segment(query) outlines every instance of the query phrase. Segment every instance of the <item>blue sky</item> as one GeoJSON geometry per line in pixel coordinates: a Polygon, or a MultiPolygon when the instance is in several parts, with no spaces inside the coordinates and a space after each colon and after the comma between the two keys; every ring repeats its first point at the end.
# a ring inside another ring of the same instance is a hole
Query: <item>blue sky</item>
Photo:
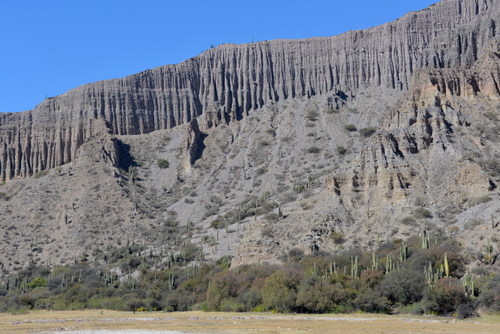
{"type": "Polygon", "coordinates": [[[208,1],[194,0],[174,1],[158,0],[0,0],[0,112],[14,112],[31,109],[47,96],[55,96],[80,85],[94,81],[121,77],[147,69],[167,64],[177,63],[196,55],[214,45],[225,43],[245,43],[264,40],[301,38],[336,35],[350,30],[367,28],[393,20],[410,11],[425,8],[438,0],[355,0],[351,1],[323,0],[296,1],[292,0],[208,1]]]}

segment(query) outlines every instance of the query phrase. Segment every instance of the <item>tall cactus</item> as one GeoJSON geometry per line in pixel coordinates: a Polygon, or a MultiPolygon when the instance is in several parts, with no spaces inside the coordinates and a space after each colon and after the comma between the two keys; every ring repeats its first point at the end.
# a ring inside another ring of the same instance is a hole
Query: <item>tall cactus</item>
{"type": "Polygon", "coordinates": [[[428,249],[430,248],[431,240],[430,234],[424,228],[422,235],[422,249],[428,249]]]}
{"type": "Polygon", "coordinates": [[[405,262],[408,258],[408,247],[405,241],[404,240],[400,249],[400,262],[405,262]]]}
{"type": "Polygon", "coordinates": [[[432,264],[433,263],[429,262],[429,266],[424,267],[424,275],[427,285],[432,287],[434,284],[434,276],[433,271],[432,264]]]}
{"type": "Polygon", "coordinates": [[[393,270],[394,268],[394,261],[393,263],[392,253],[388,253],[386,257],[386,263],[385,274],[387,274],[393,270]]]}
{"type": "Polygon", "coordinates": [[[463,284],[465,296],[470,297],[474,297],[475,295],[474,276],[469,272],[471,271],[467,271],[465,275],[463,277],[463,284]]]}
{"type": "Polygon", "coordinates": [[[351,275],[353,278],[357,278],[359,277],[358,272],[359,268],[358,267],[358,256],[354,256],[356,257],[351,257],[351,275]]]}
{"type": "Polygon", "coordinates": [[[444,256],[444,271],[445,277],[449,277],[449,266],[447,258],[447,255],[445,251],[444,256]]]}
{"type": "Polygon", "coordinates": [[[375,252],[372,252],[372,270],[378,270],[379,261],[378,260],[376,257],[375,252]]]}
{"type": "Polygon", "coordinates": [[[486,253],[484,256],[484,257],[486,264],[493,264],[494,260],[493,250],[493,246],[491,245],[490,240],[491,239],[487,238],[487,244],[484,246],[486,253]]]}

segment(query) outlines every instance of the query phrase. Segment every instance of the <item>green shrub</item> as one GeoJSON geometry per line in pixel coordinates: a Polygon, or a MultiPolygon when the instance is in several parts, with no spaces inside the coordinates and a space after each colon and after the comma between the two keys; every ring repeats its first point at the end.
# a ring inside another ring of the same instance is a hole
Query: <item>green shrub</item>
{"type": "Polygon", "coordinates": [[[287,270],[278,270],[278,271],[269,276],[265,281],[262,290],[263,302],[263,306],[270,310],[274,310],[285,313],[295,310],[297,294],[297,288],[302,275],[300,272],[287,270]]]}
{"type": "Polygon", "coordinates": [[[497,119],[497,114],[494,112],[485,112],[484,115],[486,118],[492,121],[496,121],[497,119]]]}
{"type": "Polygon", "coordinates": [[[408,216],[406,217],[404,217],[401,221],[402,224],[407,225],[411,225],[416,221],[415,218],[408,216]]]}
{"type": "Polygon", "coordinates": [[[44,176],[48,174],[50,172],[47,170],[43,170],[33,175],[34,178],[39,178],[44,176]]]}
{"type": "Polygon", "coordinates": [[[436,286],[427,288],[424,293],[423,305],[426,312],[429,313],[441,315],[451,314],[456,310],[459,305],[468,303],[468,298],[465,296],[462,282],[455,278],[444,278],[439,280],[436,286]]]}
{"type": "Polygon", "coordinates": [[[350,132],[354,132],[358,130],[357,129],[355,125],[351,124],[347,124],[344,128],[346,130],[350,132]]]}
{"type": "Polygon", "coordinates": [[[362,311],[366,312],[379,313],[389,313],[390,309],[390,304],[387,298],[381,295],[370,289],[360,292],[357,296],[354,302],[355,306],[362,311]]]}
{"type": "Polygon", "coordinates": [[[306,149],[306,152],[312,154],[316,154],[320,153],[321,149],[317,147],[313,146],[314,147],[310,147],[306,149]]]}
{"type": "Polygon", "coordinates": [[[348,150],[344,147],[342,146],[338,146],[336,150],[338,155],[343,156],[346,154],[347,154],[348,150]]]}
{"type": "Polygon", "coordinates": [[[252,312],[265,312],[268,310],[262,305],[257,305],[256,307],[252,309],[252,312]]]}
{"type": "Polygon", "coordinates": [[[416,208],[414,211],[414,217],[418,219],[421,219],[432,218],[432,213],[428,210],[424,208],[416,208]]]}
{"type": "Polygon", "coordinates": [[[361,135],[361,136],[366,138],[372,136],[376,131],[376,129],[372,127],[366,127],[368,128],[364,128],[359,131],[361,135]]]}
{"type": "Polygon", "coordinates": [[[264,167],[262,167],[256,170],[256,175],[260,176],[261,175],[265,174],[268,170],[264,167]]]}
{"type": "Polygon", "coordinates": [[[316,121],[319,116],[319,114],[315,111],[309,111],[306,115],[306,119],[307,119],[312,122],[316,121]]]}
{"type": "Polygon", "coordinates": [[[207,291],[207,303],[210,309],[215,310],[221,310],[221,304],[223,300],[227,298],[236,297],[239,287],[237,280],[236,274],[232,272],[226,271],[224,272],[219,272],[212,278],[211,283],[207,291]]]}
{"type": "Polygon", "coordinates": [[[422,299],[424,286],[424,278],[422,272],[405,269],[400,271],[394,271],[385,276],[383,280],[376,290],[388,298],[392,304],[397,304],[408,305],[419,301],[422,299]]]}
{"type": "Polygon", "coordinates": [[[130,299],[125,303],[125,307],[127,310],[134,311],[134,312],[146,306],[143,300],[142,300],[138,298],[132,298],[134,299],[130,299]]]}
{"type": "Polygon", "coordinates": [[[476,313],[475,308],[471,303],[467,303],[469,304],[463,304],[459,305],[456,309],[457,317],[459,319],[464,319],[479,315],[476,313]]]}
{"type": "Polygon", "coordinates": [[[487,277],[485,283],[484,281],[480,288],[481,293],[478,299],[479,303],[490,310],[496,312],[500,311],[500,274],[498,273],[487,277]]]}
{"type": "Polygon", "coordinates": [[[334,231],[330,233],[329,238],[332,239],[335,244],[342,244],[346,241],[345,238],[344,234],[343,234],[340,232],[334,231]]]}
{"type": "Polygon", "coordinates": [[[157,162],[158,167],[162,169],[165,169],[169,167],[169,161],[165,159],[158,159],[157,162]]]}
{"type": "Polygon", "coordinates": [[[229,312],[244,312],[246,309],[244,304],[240,302],[235,298],[224,298],[221,302],[219,307],[220,311],[229,312]]]}
{"type": "Polygon", "coordinates": [[[261,141],[259,144],[260,147],[265,147],[270,146],[270,143],[267,141],[261,141]]]}
{"type": "MultiPolygon", "coordinates": [[[[265,310],[260,311],[256,311],[256,309],[259,309],[259,305],[261,308],[262,298],[260,292],[260,291],[253,288],[245,292],[242,292],[238,297],[238,301],[244,304],[245,306],[245,310],[248,311],[260,312],[264,312],[265,310]]],[[[252,275],[253,273],[249,274],[252,275]]]]}

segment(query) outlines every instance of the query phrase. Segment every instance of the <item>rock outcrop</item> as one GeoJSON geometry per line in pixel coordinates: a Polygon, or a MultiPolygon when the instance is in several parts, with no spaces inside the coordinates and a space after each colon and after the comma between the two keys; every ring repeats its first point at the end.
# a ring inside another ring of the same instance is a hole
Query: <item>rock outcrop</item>
{"type": "MultiPolygon", "coordinates": [[[[409,90],[414,74],[423,68],[433,68],[438,73],[452,67],[471,68],[486,48],[493,49],[493,57],[498,57],[498,43],[497,27],[499,23],[500,9],[497,0],[444,0],[424,10],[408,14],[396,21],[362,31],[351,31],[339,36],[298,40],[280,40],[240,45],[221,45],[179,64],[160,67],[120,79],[102,81],[82,86],[56,97],[47,99],[29,112],[0,114],[0,180],[6,180],[30,175],[73,161],[80,146],[90,138],[102,132],[117,134],[142,134],[190,122],[202,115],[200,127],[207,128],[243,118],[252,110],[260,108],[270,102],[304,96],[308,97],[335,91],[351,96],[359,89],[373,84],[398,90],[409,90]],[[104,120],[104,129],[99,120],[104,120]]],[[[492,94],[499,94],[499,71],[483,75],[492,94]]],[[[443,80],[442,90],[463,91],[460,85],[439,75],[435,80],[443,80]]],[[[488,61],[498,62],[498,58],[488,61]]]]}

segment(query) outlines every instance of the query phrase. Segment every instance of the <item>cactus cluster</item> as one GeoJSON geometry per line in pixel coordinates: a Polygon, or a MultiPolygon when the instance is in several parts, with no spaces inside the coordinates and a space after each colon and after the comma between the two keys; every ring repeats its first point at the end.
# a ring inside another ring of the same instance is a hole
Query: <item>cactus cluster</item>
{"type": "Polygon", "coordinates": [[[358,256],[354,256],[356,257],[351,257],[351,276],[355,278],[359,278],[359,271],[358,260],[358,256]]]}
{"type": "Polygon", "coordinates": [[[487,243],[484,247],[485,251],[485,253],[483,257],[486,264],[493,264],[495,256],[494,255],[493,251],[493,247],[490,242],[490,240],[491,239],[487,238],[487,243]]]}
{"type": "Polygon", "coordinates": [[[424,267],[424,274],[427,285],[431,287],[435,286],[438,280],[445,277],[449,277],[449,266],[446,253],[444,255],[443,263],[438,266],[437,266],[435,270],[433,270],[432,262],[429,262],[429,266],[424,267]]]}
{"type": "Polygon", "coordinates": [[[424,228],[421,238],[422,240],[421,245],[422,249],[429,249],[431,245],[431,238],[429,233],[424,228]]]}
{"type": "Polygon", "coordinates": [[[463,281],[464,292],[467,298],[468,297],[475,297],[475,281],[474,276],[469,272],[471,271],[467,271],[463,277],[462,279],[463,281]]]}

